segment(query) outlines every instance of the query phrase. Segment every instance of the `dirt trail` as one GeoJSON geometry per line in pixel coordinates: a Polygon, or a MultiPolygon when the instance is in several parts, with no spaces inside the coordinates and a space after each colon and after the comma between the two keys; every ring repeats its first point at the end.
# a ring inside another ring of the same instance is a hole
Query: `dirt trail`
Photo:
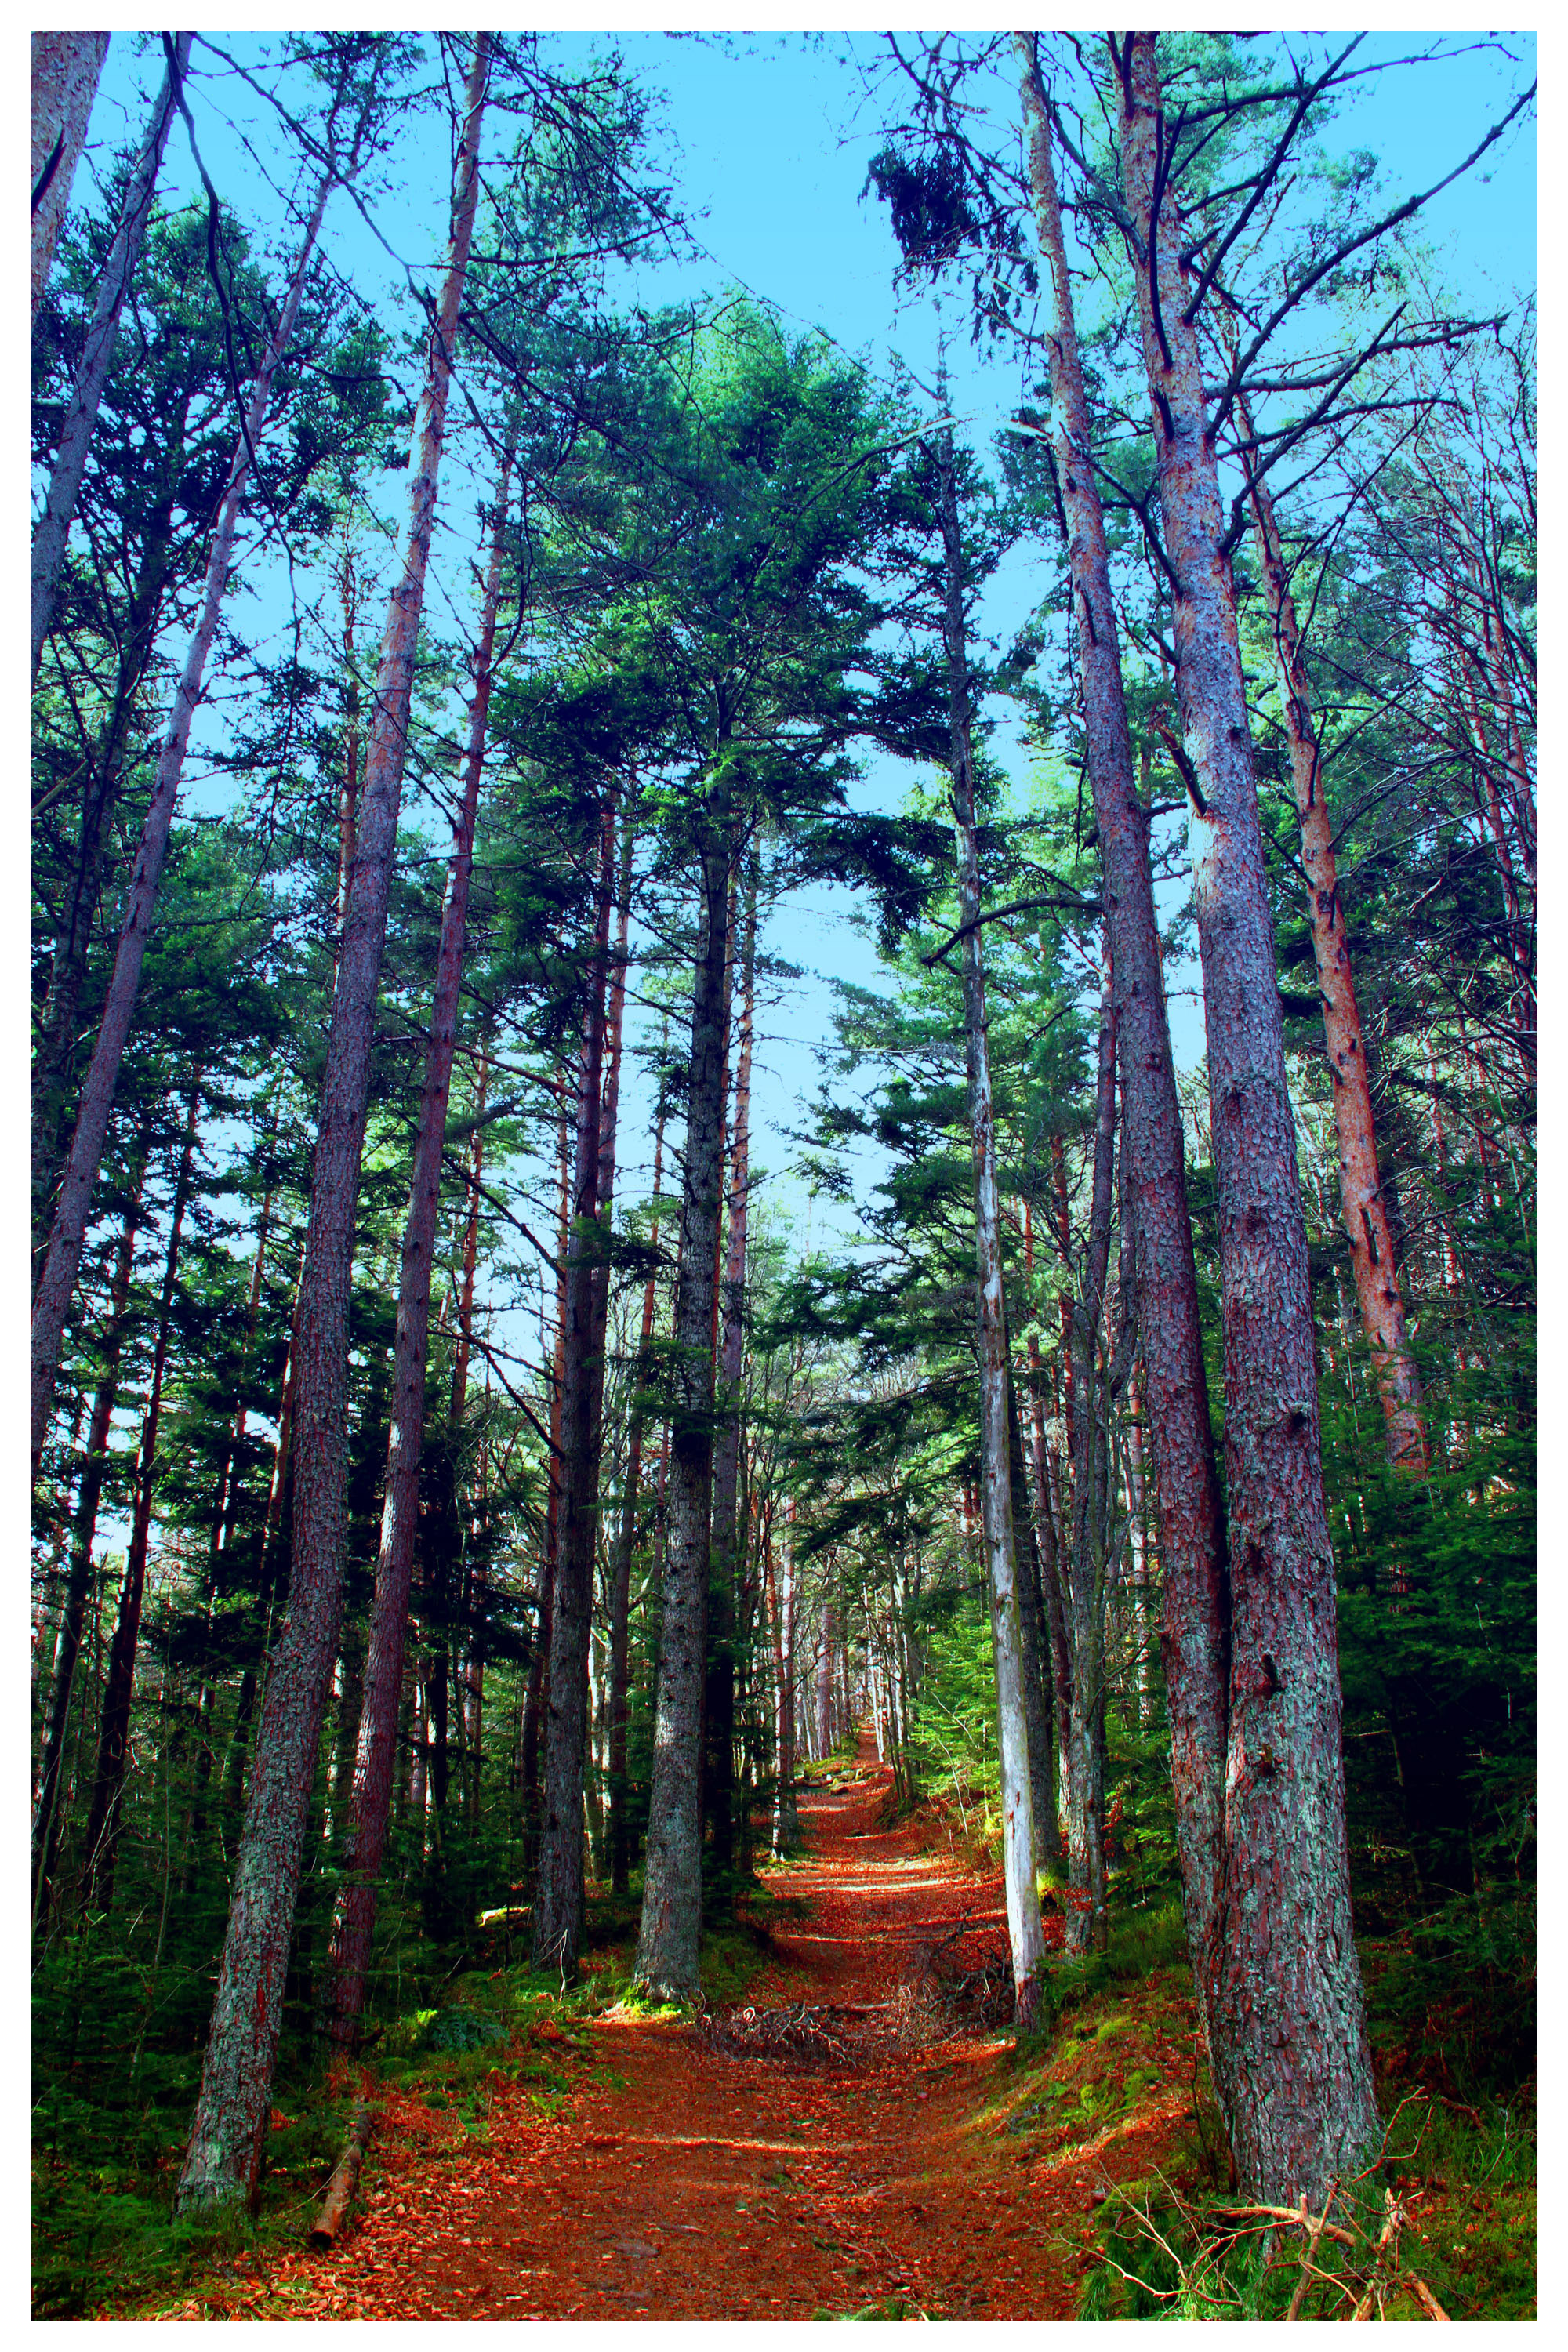
{"type": "MultiPolygon", "coordinates": [[[[593,2026],[594,2057],[626,2085],[576,2090],[558,2117],[543,2119],[521,2085],[501,2083],[489,2116],[489,2145],[454,2144],[452,2121],[401,2093],[388,2096],[365,2180],[366,2210],[346,2243],[331,2254],[290,2256],[272,2269],[269,2316],[280,2289],[298,2317],[804,2318],[881,2305],[893,2316],[1070,2317],[1098,2184],[1156,2162],[1184,2103],[1173,2088],[1096,2141],[1041,2156],[984,2112],[1009,2090],[1002,2036],[948,2027],[919,2001],[935,1945],[971,1962],[1005,1937],[1002,1887],[930,1851],[921,1828],[878,1829],[889,1782],[863,1743],[864,1783],[802,1801],[806,1852],[769,1884],[811,1906],[774,1933],[774,1955],[747,1991],[752,2010],[834,2003],[826,2023],[847,2054],[737,2055],[733,2040],[679,2022],[609,2015],[593,2026]]],[[[1179,2051],[1166,2044],[1167,2084],[1180,2077],[1179,2051]]]]}

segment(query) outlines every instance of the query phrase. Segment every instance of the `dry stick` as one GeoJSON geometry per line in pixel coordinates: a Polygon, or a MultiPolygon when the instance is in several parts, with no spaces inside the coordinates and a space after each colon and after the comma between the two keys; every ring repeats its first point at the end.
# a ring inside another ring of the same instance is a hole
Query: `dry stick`
{"type": "Polygon", "coordinates": [[[342,2228],[358,2183],[361,2169],[374,2127],[374,2115],[369,2103],[362,2099],[353,2107],[348,2143],[327,2185],[320,2210],[308,2232],[308,2243],[316,2250],[329,2249],[335,2243],[342,2228]]]}
{"type": "Polygon", "coordinates": [[[1034,1866],[1035,1836],[1023,1695],[1023,1641],[1012,1513],[1007,1398],[1007,1340],[1003,1291],[995,1140],[987,1042],[983,947],[977,919],[981,910],[964,613],[963,557],[957,509],[952,432],[948,426],[937,438],[938,503],[945,561],[944,643],[949,677],[951,794],[958,846],[961,923],[967,928],[963,963],[963,1013],[972,1136],[978,1347],[981,1377],[982,1515],[997,1700],[1000,1787],[1009,1934],[1020,2025],[1033,2021],[1046,1952],[1034,1866]]]}
{"type": "Polygon", "coordinates": [[[389,599],[366,761],[361,824],[322,1087],[300,1312],[292,1557],[288,1618],[269,1672],[200,2095],[177,2201],[184,2210],[257,2191],[315,1759],[339,1637],[345,1514],[348,1325],[355,1222],[374,1033],[419,621],[435,510],[455,334],[479,194],[478,148],[490,53],[489,35],[478,34],[458,150],[447,268],[414,431],[410,507],[398,583],[389,599]]]}
{"type": "MultiPolygon", "coordinates": [[[[1418,1377],[1407,1336],[1393,1235],[1379,1171],[1369,1073],[1341,897],[1331,821],[1322,789],[1321,763],[1300,629],[1272,498],[1265,480],[1250,478],[1257,554],[1274,638],[1277,676],[1300,826],[1308,910],[1331,1070],[1342,1212],[1363,1331],[1369,1342],[1393,1465],[1406,1472],[1424,1473],[1431,1462],[1418,1377]]],[[[1237,392],[1238,415],[1247,455],[1256,463],[1257,435],[1245,393],[1237,392]]],[[[1226,319],[1223,335],[1233,369],[1238,357],[1234,325],[1226,319]]]]}
{"type": "Polygon", "coordinates": [[[37,681],[43,646],[52,622],[62,565],[114,347],[121,312],[142,249],[161,165],[176,105],[176,77],[183,78],[194,35],[186,31],[174,37],[173,73],[165,71],[139,159],[129,183],[114,239],[100,273],[95,307],[58,442],[44,513],[35,533],[32,554],[32,680],[37,681]]]}
{"type": "Polygon", "coordinates": [[[257,376],[241,436],[237,444],[209,552],[203,600],[157,758],[152,795],[128,893],[115,962],[62,1181],[32,1325],[32,1475],[36,1483],[47,1432],[61,1344],[122,1057],[131,1028],[194,715],[201,698],[206,662],[216,633],[250,467],[250,451],[265,425],[275,373],[292,335],[325,204],[337,175],[330,171],[321,184],[282,311],[257,376]]]}
{"type": "MultiPolygon", "coordinates": [[[[379,1874],[386,1836],[418,1512],[418,1475],[422,1451],[431,1279],[439,1203],[441,1161],[454,1055],[479,793],[483,767],[512,455],[509,439],[497,488],[484,604],[474,663],[474,687],[460,804],[443,912],[421,1105],[403,1244],[384,1498],[374,1597],[366,1654],[344,1859],[344,1883],[335,1909],[330,1964],[335,1980],[328,2023],[329,2037],[342,2045],[353,2040],[363,2001],[379,1874]]],[[[469,1313],[464,1328],[471,1328],[471,1268],[466,1268],[469,1313]]]]}

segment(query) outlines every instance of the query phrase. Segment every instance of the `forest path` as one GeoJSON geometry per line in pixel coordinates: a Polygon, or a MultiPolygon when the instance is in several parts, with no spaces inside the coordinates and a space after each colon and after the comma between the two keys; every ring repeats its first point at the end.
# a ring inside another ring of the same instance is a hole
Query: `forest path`
{"type": "Polygon", "coordinates": [[[773,1956],[748,1990],[749,2010],[772,2015],[806,2000],[823,2012],[794,2054],[745,2055],[747,2009],[706,2026],[610,2013],[593,2023],[593,2055],[599,2075],[546,2120],[521,2084],[499,2080],[483,2145],[401,2092],[388,2095],[364,2179],[365,2211],[345,2244],[328,2255],[291,2254],[272,2269],[268,2315],[307,2317],[799,2319],[879,2308],[889,2316],[1070,2317],[1098,2183],[1148,2169],[1177,2114],[1168,2101],[1088,2143],[1046,2156],[1010,2131],[995,2109],[1022,2093],[997,2033],[950,2026],[930,1999],[933,1947],[970,1966],[1005,1947],[1002,1885],[931,1850],[929,1827],[881,1828],[892,1779],[863,1738],[857,1782],[802,1798],[805,1850],[767,1880],[804,1907],[772,1930],[773,1956]]]}

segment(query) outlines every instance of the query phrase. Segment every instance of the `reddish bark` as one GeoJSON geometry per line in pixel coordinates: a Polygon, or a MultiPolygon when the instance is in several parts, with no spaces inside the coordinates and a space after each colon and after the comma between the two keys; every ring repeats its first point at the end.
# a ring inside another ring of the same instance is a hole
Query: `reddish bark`
{"type": "Polygon", "coordinates": [[[256,2194],[258,2179],[312,1777],[338,1641],[343,1549],[348,1323],[353,1239],[373,1036],[420,613],[435,508],[453,350],[479,191],[478,150],[489,60],[489,36],[477,35],[458,157],[448,260],[414,434],[409,518],[383,642],[363,793],[360,831],[323,1081],[299,1318],[292,1557],[289,1613],[269,1673],[200,2095],[177,2200],[182,2210],[256,2194]]]}
{"type": "MultiPolygon", "coordinates": [[[[1379,1171],[1370,1082],[1338,878],[1333,831],[1321,783],[1321,759],[1298,620],[1270,490],[1261,478],[1250,483],[1257,553],[1274,639],[1276,668],[1300,832],[1308,910],[1331,1077],[1342,1213],[1363,1332],[1369,1343],[1392,1464],[1405,1472],[1424,1473],[1431,1461],[1418,1377],[1409,1345],[1395,1249],[1379,1171]]],[[[1258,441],[1248,404],[1242,394],[1237,405],[1245,442],[1255,464],[1258,441]]],[[[1237,354],[1233,331],[1226,336],[1233,364],[1237,354]]]]}
{"type": "Polygon", "coordinates": [[[142,1432],[132,1530],[100,1716],[96,1774],[84,1844],[83,1901],[85,1908],[108,1908],[111,1899],[140,1627],[144,1595],[162,1399],[184,1222],[189,1194],[200,1098],[198,1078],[190,1087],[182,1152],[174,1195],[147,1405],[142,1432]]]}
{"type": "MultiPolygon", "coordinates": [[[[416,1538],[426,1391],[430,1289],[439,1208],[441,1168],[459,1006],[465,930],[491,684],[491,662],[502,574],[512,451],[507,447],[497,486],[483,609],[474,660],[474,681],[462,788],[443,909],[425,1070],[402,1253],[383,1519],[343,1855],[343,1884],[335,1907],[330,1958],[329,2034],[339,2044],[353,2042],[363,2007],[379,1877],[387,1830],[416,1538]]],[[[472,1317],[472,1267],[466,1268],[468,1314],[472,1317]]]]}
{"type": "MultiPolygon", "coordinates": [[[[1194,1956],[1216,2089],[1244,2189],[1273,2202],[1321,2196],[1379,2137],[1349,1895],[1332,1557],[1323,1495],[1305,1228],[1286,1074],[1268,894],[1223,514],[1175,204],[1159,201],[1166,138],[1152,34],[1133,34],[1116,49],[1123,181],[1154,431],[1185,765],[1194,784],[1189,828],[1203,975],[1222,1275],[1231,1612],[1222,1884],[1194,1956]]],[[[1219,1651],[1224,1626],[1204,1629],[1219,1651]]]]}
{"type": "Polygon", "coordinates": [[[250,467],[250,453],[265,425],[275,372],[292,335],[310,260],[335,173],[322,177],[282,310],[253,385],[244,429],[237,444],[210,547],[203,599],[159,751],[149,807],[129,887],[116,956],[97,1040],[81,1098],[34,1311],[32,1346],[32,1472],[36,1482],[49,1418],[62,1338],[122,1057],[135,1007],[141,972],[181,782],[192,720],[201,698],[206,661],[215,635],[250,467]]]}
{"type": "Polygon", "coordinates": [[[32,554],[32,679],[36,685],[44,644],[51,625],[70,528],[75,516],[90,444],[112,356],[121,313],[142,250],[161,164],[177,103],[177,85],[184,71],[193,37],[187,31],[173,37],[173,68],[163,77],[139,157],[128,184],[116,233],[100,276],[94,309],[57,447],[44,513],[35,530],[32,554]]]}

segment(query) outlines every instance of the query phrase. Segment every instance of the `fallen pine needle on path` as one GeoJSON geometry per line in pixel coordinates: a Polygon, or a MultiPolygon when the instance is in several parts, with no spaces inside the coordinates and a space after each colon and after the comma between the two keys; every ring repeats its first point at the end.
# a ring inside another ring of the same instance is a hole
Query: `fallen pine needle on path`
{"type": "MultiPolygon", "coordinates": [[[[595,2081],[545,2115],[522,2084],[498,2075],[483,2143],[407,2093],[385,2088],[361,2189],[365,2210],[331,2251],[289,2252],[230,2305],[234,2315],[311,2318],[799,2319],[842,2315],[1012,2319],[1071,2317],[1106,2181],[1147,2178],[1187,2117],[1179,2042],[1162,2034],[1163,2087],[1089,2138],[1021,2130],[1005,2013],[1003,1886],[932,1847],[929,1824],[884,1828],[892,1780],[864,1738],[855,1780],[800,1797],[805,1852],[766,1874],[769,1887],[794,1899],[786,1922],[770,1926],[771,1956],[739,2008],[694,2022],[610,2011],[591,2025],[595,2081]]],[[[167,2317],[214,2314],[220,2297],[184,2300],[167,2317]]]]}

